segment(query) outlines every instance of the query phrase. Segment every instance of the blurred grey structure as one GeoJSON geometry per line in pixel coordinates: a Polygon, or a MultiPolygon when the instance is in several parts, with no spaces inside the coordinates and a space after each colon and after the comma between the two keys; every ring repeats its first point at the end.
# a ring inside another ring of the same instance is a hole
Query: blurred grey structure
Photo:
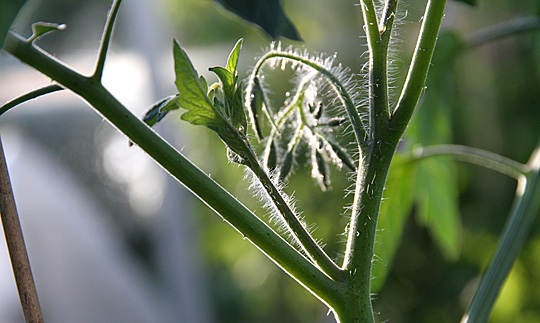
{"type": "MultiPolygon", "coordinates": [[[[136,147],[129,148],[127,140],[72,94],[62,93],[45,97],[9,112],[0,119],[0,133],[3,139],[13,187],[39,295],[46,322],[213,322],[213,314],[204,277],[204,266],[199,256],[198,224],[185,190],[136,147]]],[[[158,2],[134,0],[124,2],[116,32],[123,37],[121,51],[114,46],[105,68],[104,83],[107,88],[137,114],[162,97],[171,94],[173,83],[170,42],[166,21],[157,12],[158,2]],[[165,77],[161,71],[170,71],[165,77]]],[[[43,85],[48,81],[2,54],[0,58],[0,103],[43,85]]],[[[23,322],[4,239],[0,241],[0,322],[23,322]]],[[[83,35],[96,49],[85,52],[90,56],[67,55],[66,60],[87,72],[91,70],[100,34],[83,35]]],[[[86,8],[76,15],[100,15],[95,17],[85,17],[84,21],[104,21],[106,7],[97,1],[97,9],[86,8]]]]}

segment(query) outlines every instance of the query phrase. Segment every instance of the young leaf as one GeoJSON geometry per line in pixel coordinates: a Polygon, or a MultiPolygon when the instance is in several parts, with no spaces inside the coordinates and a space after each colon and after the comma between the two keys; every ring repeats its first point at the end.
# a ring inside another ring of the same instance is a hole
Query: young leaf
{"type": "Polygon", "coordinates": [[[149,126],[151,127],[155,124],[163,119],[170,111],[175,110],[179,108],[177,101],[178,95],[170,96],[166,98],[159,101],[150,108],[146,112],[143,117],[143,121],[149,126]]]}
{"type": "Polygon", "coordinates": [[[233,73],[226,69],[221,67],[213,67],[208,69],[210,70],[210,71],[215,73],[217,75],[221,82],[225,95],[230,98],[234,97],[234,96],[236,89],[236,83],[237,79],[234,75],[233,73]]]}
{"type": "Polygon", "coordinates": [[[235,45],[229,56],[227,63],[226,68],[232,75],[237,76],[237,66],[242,45],[243,39],[239,39],[235,45]]]}
{"type": "Polygon", "coordinates": [[[318,149],[314,149],[314,153],[312,155],[312,175],[317,181],[322,191],[324,192],[330,189],[330,184],[329,169],[328,164],[322,153],[318,149]]]}
{"type": "Polygon", "coordinates": [[[66,26],[65,24],[60,24],[44,22],[39,22],[32,24],[32,28],[33,32],[32,36],[28,39],[29,42],[33,42],[37,39],[48,33],[58,30],[63,30],[67,27],[66,26]]]}
{"type": "Polygon", "coordinates": [[[194,68],[186,53],[175,40],[173,46],[173,51],[175,66],[175,72],[176,76],[175,83],[179,92],[178,103],[182,108],[188,110],[180,116],[184,120],[196,125],[204,125],[212,128],[225,126],[226,123],[222,116],[216,111],[213,105],[209,100],[206,93],[206,84],[201,85],[198,74],[194,68]]]}

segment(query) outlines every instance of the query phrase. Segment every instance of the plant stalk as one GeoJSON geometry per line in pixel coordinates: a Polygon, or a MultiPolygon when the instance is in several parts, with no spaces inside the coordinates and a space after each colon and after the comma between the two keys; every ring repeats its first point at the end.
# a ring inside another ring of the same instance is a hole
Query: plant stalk
{"type": "Polygon", "coordinates": [[[1,139],[0,140],[0,211],[2,223],[15,279],[24,316],[27,323],[40,323],[44,322],[28,256],[12,190],[7,166],[1,139]]]}

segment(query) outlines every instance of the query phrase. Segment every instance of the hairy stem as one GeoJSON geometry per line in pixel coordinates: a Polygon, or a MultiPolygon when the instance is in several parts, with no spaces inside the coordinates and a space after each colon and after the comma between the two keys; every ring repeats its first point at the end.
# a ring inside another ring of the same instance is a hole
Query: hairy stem
{"type": "MultiPolygon", "coordinates": [[[[362,305],[362,311],[363,315],[359,322],[375,322],[372,310],[370,288],[373,253],[379,209],[386,178],[395,149],[408,123],[417,103],[424,84],[444,12],[446,0],[430,0],[427,5],[419,37],[407,79],[395,112],[388,123],[384,109],[388,107],[388,102],[384,94],[376,95],[376,86],[370,88],[370,95],[373,99],[372,108],[373,115],[371,125],[376,129],[369,129],[372,135],[369,152],[365,155],[358,173],[348,238],[343,267],[351,276],[351,286],[354,291],[354,300],[362,305]]],[[[371,80],[380,80],[382,74],[378,78],[372,74],[386,73],[386,66],[381,62],[376,61],[376,57],[381,57],[381,46],[368,35],[368,41],[373,67],[370,77],[371,80]]],[[[366,27],[369,35],[370,25],[369,7],[363,7],[366,27]]]]}
{"type": "Polygon", "coordinates": [[[328,275],[333,279],[337,281],[343,281],[344,275],[340,268],[331,260],[321,247],[308,232],[275,185],[266,172],[261,166],[254,154],[249,159],[250,168],[256,176],[270,197],[278,211],[282,216],[293,236],[302,248],[313,261],[328,275]]]}
{"type": "Polygon", "coordinates": [[[438,35],[441,22],[444,15],[446,0],[430,0],[427,5],[418,40],[414,52],[412,60],[402,92],[390,121],[389,127],[396,137],[401,137],[410,120],[413,112],[417,104],[421,93],[425,87],[425,82],[431,61],[438,35]]]}
{"type": "Polygon", "coordinates": [[[134,115],[113,97],[101,84],[72,70],[39,48],[31,45],[18,35],[11,33],[6,37],[4,49],[15,57],[51,78],[66,88],[81,96],[100,114],[155,160],[162,167],[223,218],[262,251],[288,274],[309,290],[322,301],[332,307],[336,306],[342,287],[323,273],[315,266],[222,187],[203,172],[134,115]]]}
{"type": "MultiPolygon", "coordinates": [[[[342,82],[330,71],[323,66],[313,61],[300,56],[289,53],[278,51],[270,51],[258,61],[250,77],[252,79],[256,78],[263,65],[271,59],[288,59],[294,62],[298,62],[310,67],[325,77],[329,82],[338,95],[339,98],[346,110],[350,119],[360,151],[364,151],[367,136],[365,128],[353,100],[342,82]]],[[[246,90],[248,96],[246,98],[246,104],[250,104],[252,88],[254,82],[251,79],[246,90]]]]}

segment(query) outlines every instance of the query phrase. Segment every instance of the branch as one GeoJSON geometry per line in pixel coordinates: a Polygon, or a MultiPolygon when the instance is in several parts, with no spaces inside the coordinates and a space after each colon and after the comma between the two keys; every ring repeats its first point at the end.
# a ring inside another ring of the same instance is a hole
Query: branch
{"type": "Polygon", "coordinates": [[[14,33],[10,33],[6,39],[4,49],[15,57],[51,78],[80,96],[84,99],[99,113],[149,155],[162,167],[200,199],[223,218],[262,251],[288,274],[299,281],[322,301],[332,307],[336,306],[339,290],[335,282],[323,273],[235,198],[207,175],[194,165],[190,161],[134,115],[113,97],[102,85],[95,82],[92,78],[86,77],[70,69],[38,47],[33,46],[14,33]]]}
{"type": "Polygon", "coordinates": [[[255,156],[252,154],[249,168],[253,171],[270,197],[278,211],[282,216],[293,236],[302,248],[317,265],[327,274],[333,279],[337,281],[344,281],[344,274],[340,268],[334,263],[320,246],[307,231],[298,218],[268,175],[263,169],[255,156]]]}
{"type": "Polygon", "coordinates": [[[412,158],[416,160],[434,156],[447,155],[457,160],[473,164],[493,170],[518,180],[527,172],[527,167],[524,165],[509,158],[487,151],[471,147],[456,145],[434,145],[436,146],[420,147],[413,150],[412,154],[412,158]]]}
{"type": "Polygon", "coordinates": [[[46,86],[42,88],[32,91],[10,101],[0,107],[0,116],[14,107],[20,104],[43,95],[51,93],[58,91],[63,90],[63,88],[56,84],[51,84],[53,85],[46,86]]]}
{"type": "Polygon", "coordinates": [[[540,18],[536,16],[531,17],[522,17],[518,18],[492,26],[487,27],[470,34],[466,39],[465,44],[466,48],[472,48],[477,47],[486,43],[519,33],[529,32],[540,29],[540,18]]]}
{"type": "Polygon", "coordinates": [[[117,16],[119,9],[122,0],[115,0],[113,3],[109,13],[100,44],[95,70],[91,78],[98,83],[100,83],[102,77],[103,71],[108,49],[110,42],[113,30],[115,20],[117,16]]]}
{"type": "MultiPolygon", "coordinates": [[[[278,51],[271,51],[259,59],[250,76],[246,90],[246,104],[251,104],[254,81],[262,67],[267,61],[274,58],[279,59],[287,59],[291,61],[301,63],[311,68],[325,77],[335,91],[346,110],[352,126],[359,149],[362,153],[366,147],[366,140],[367,136],[366,129],[359,115],[357,108],[344,83],[330,71],[316,61],[291,53],[278,51]]],[[[247,106],[248,111],[252,110],[247,106]]],[[[252,119],[252,125],[254,122],[252,119]]]]}
{"type": "Polygon", "coordinates": [[[417,104],[421,93],[425,86],[425,82],[435,46],[444,12],[446,0],[429,0],[425,13],[419,36],[407,77],[395,110],[391,118],[389,126],[391,131],[399,138],[403,133],[409,122],[413,112],[417,104]]]}
{"type": "Polygon", "coordinates": [[[0,211],[3,228],[10,257],[21,304],[26,322],[43,323],[43,318],[27,252],[12,190],[2,144],[0,139],[0,211]]]}

